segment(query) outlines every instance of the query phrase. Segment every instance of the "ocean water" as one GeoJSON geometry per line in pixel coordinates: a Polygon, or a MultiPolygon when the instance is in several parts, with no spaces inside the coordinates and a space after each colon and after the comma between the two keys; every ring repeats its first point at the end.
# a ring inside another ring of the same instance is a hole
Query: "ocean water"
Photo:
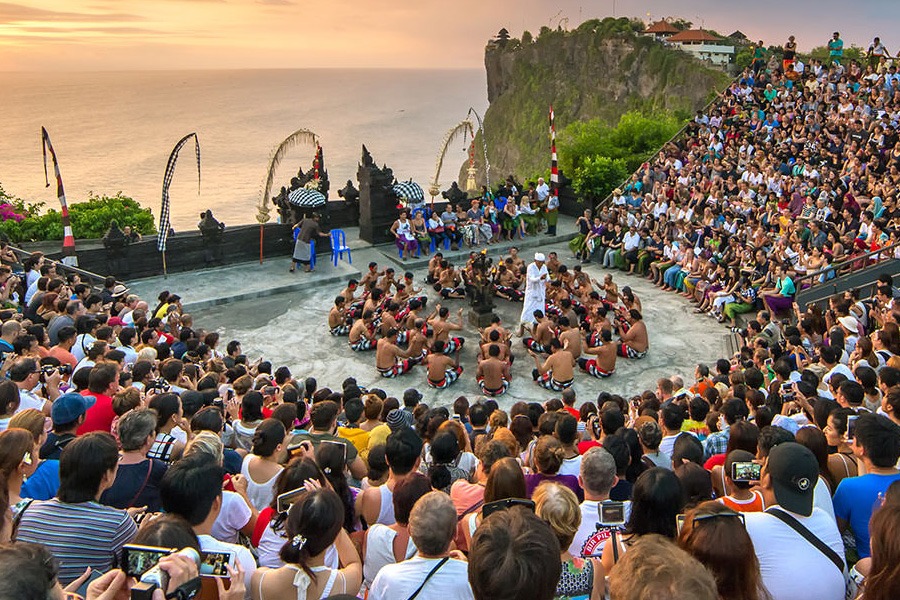
{"type": "MultiPolygon", "coordinates": [[[[211,207],[218,218],[228,224],[254,223],[272,150],[292,132],[305,127],[320,136],[334,199],[349,178],[356,184],[356,171],[364,143],[378,163],[389,165],[399,180],[413,179],[426,190],[435,172],[435,162],[445,133],[465,118],[470,106],[483,115],[488,103],[484,71],[480,70],[246,70],[242,71],[109,72],[97,73],[0,73],[0,182],[10,194],[58,208],[55,185],[45,188],[40,138],[40,126],[46,126],[58,156],[69,203],[86,199],[89,191],[113,194],[120,190],[151,209],[158,220],[162,181],[167,159],[175,143],[187,133],[198,132],[201,149],[202,183],[198,196],[193,144],[183,147],[170,193],[172,226],[181,230],[195,228],[200,211],[211,207]]],[[[314,148],[299,146],[290,151],[277,173],[275,190],[287,183],[299,166],[308,171],[314,155],[314,148]]],[[[461,140],[449,148],[441,178],[442,187],[448,186],[466,157],[461,140]]]]}

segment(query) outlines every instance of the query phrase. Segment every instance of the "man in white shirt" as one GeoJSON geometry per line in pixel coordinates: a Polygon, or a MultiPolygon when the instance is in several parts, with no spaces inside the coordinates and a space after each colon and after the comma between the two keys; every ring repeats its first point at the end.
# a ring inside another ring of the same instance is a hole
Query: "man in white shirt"
{"type": "Polygon", "coordinates": [[[575,557],[600,558],[607,540],[611,538],[612,530],[621,530],[629,517],[631,508],[631,502],[613,502],[609,500],[609,492],[617,483],[615,459],[608,451],[600,447],[595,447],[588,450],[582,457],[579,483],[584,490],[585,499],[581,504],[581,523],[568,550],[575,557]]]}
{"type": "Polygon", "coordinates": [[[537,197],[537,201],[540,203],[544,203],[550,195],[550,189],[543,178],[538,178],[538,184],[535,189],[537,197]]]}
{"type": "Polygon", "coordinates": [[[221,541],[212,536],[213,526],[222,508],[223,497],[222,486],[223,470],[221,466],[209,461],[203,456],[198,454],[185,457],[173,464],[167,471],[160,484],[160,496],[164,512],[177,514],[188,520],[199,539],[201,550],[205,552],[229,552],[232,557],[231,564],[239,562],[244,571],[246,591],[245,598],[251,600],[251,578],[257,567],[256,561],[248,549],[242,546],[221,541]]]}
{"type": "Polygon", "coordinates": [[[819,600],[843,600],[845,593],[845,576],[846,568],[843,564],[844,546],[834,518],[821,509],[814,506],[814,492],[819,472],[817,460],[809,449],[794,442],[785,442],[772,449],[762,469],[760,485],[768,510],[758,513],[745,513],[746,526],[759,561],[763,583],[774,600],[792,600],[798,598],[815,598],[819,600]],[[788,521],[803,528],[827,546],[835,555],[831,558],[814,546],[792,527],[788,521]]]}
{"type": "Polygon", "coordinates": [[[383,567],[373,581],[368,595],[369,600],[389,600],[409,598],[415,595],[420,598],[438,598],[442,600],[470,600],[474,598],[468,579],[468,564],[453,556],[462,556],[456,551],[450,553],[450,545],[456,533],[457,521],[456,510],[449,496],[443,492],[433,491],[418,500],[411,511],[409,521],[409,533],[418,551],[413,558],[383,567]]]}

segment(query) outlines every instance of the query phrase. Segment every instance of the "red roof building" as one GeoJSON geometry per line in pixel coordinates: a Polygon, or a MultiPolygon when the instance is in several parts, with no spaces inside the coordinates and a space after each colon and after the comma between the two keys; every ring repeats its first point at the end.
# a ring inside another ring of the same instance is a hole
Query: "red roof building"
{"type": "Polygon", "coordinates": [[[720,66],[727,65],[734,56],[735,50],[733,43],[727,40],[702,29],[682,31],[667,38],[666,43],[671,46],[677,47],[701,60],[720,66]]]}
{"type": "Polygon", "coordinates": [[[647,35],[653,35],[659,37],[667,37],[677,33],[680,31],[670,23],[664,20],[660,20],[649,26],[643,33],[647,35]]]}
{"type": "Polygon", "coordinates": [[[668,38],[668,42],[687,44],[720,43],[724,43],[723,39],[705,30],[700,29],[698,30],[686,30],[677,33],[668,38]]]}

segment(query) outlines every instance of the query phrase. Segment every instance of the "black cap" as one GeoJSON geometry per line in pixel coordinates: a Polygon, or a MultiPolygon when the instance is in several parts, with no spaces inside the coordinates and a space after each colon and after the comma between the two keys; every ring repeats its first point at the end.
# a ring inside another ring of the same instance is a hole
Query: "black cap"
{"type": "Polygon", "coordinates": [[[814,502],[814,491],[819,477],[819,467],[817,459],[809,449],[797,442],[785,442],[776,446],[770,451],[766,465],[767,472],[771,478],[774,494],[779,505],[790,512],[804,516],[810,516],[813,510],[814,502]]]}

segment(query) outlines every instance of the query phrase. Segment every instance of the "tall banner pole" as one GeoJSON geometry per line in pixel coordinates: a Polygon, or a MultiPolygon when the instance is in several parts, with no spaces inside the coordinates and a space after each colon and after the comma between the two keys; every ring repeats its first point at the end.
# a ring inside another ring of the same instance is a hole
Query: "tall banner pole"
{"type": "Polygon", "coordinates": [[[75,242],[63,184],[57,157],[46,128],[42,127],[41,132],[46,187],[50,187],[47,164],[47,153],[50,153],[54,168],[57,185],[57,194],[61,209],[61,223],[63,227],[64,234],[62,251],[63,257],[61,262],[68,266],[78,267],[78,261],[75,252],[75,242]]]}
{"type": "Polygon", "coordinates": [[[199,139],[195,131],[183,137],[174,147],[169,157],[163,180],[161,205],[158,236],[157,240],[158,250],[161,254],[164,277],[167,277],[166,249],[170,226],[170,205],[169,188],[173,178],[179,153],[183,146],[193,137],[195,142],[195,151],[197,164],[198,182],[198,198],[200,194],[201,175],[199,139]]]}

